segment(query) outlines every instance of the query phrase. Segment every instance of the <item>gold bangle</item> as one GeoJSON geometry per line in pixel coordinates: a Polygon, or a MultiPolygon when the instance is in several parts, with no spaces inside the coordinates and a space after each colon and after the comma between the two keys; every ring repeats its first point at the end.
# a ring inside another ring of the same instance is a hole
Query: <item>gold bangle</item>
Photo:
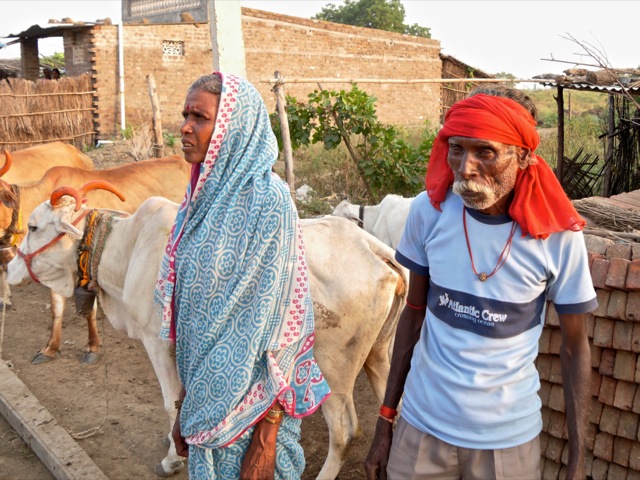
{"type": "Polygon", "coordinates": [[[266,420],[266,421],[274,425],[278,425],[281,423],[282,419],[277,419],[273,418],[268,415],[263,418],[266,420]]]}
{"type": "Polygon", "coordinates": [[[267,415],[272,418],[280,418],[284,417],[285,413],[284,410],[280,410],[270,409],[267,415]]]}

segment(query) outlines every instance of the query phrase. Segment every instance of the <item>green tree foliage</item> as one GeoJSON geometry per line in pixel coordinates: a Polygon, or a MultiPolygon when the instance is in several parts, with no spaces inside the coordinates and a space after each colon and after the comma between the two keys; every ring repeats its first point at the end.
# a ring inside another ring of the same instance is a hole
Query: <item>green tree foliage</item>
{"type": "MultiPolygon", "coordinates": [[[[427,126],[420,139],[417,148],[411,145],[403,131],[395,126],[385,125],[378,121],[375,106],[376,99],[354,85],[350,91],[338,91],[316,90],[308,96],[308,103],[299,102],[293,97],[287,95],[286,106],[292,146],[294,150],[302,146],[319,143],[323,144],[325,149],[333,150],[343,143],[347,146],[365,187],[372,201],[377,202],[387,193],[394,193],[412,197],[423,189],[427,161],[436,132],[427,126]]],[[[270,117],[279,142],[280,140],[280,128],[278,116],[274,114],[270,117]]]]}
{"type": "MultiPolygon", "coordinates": [[[[516,78],[513,74],[505,72],[500,72],[495,74],[496,79],[497,78],[514,79],[516,78]]],[[[504,84],[509,87],[515,88],[516,86],[515,82],[505,82],[504,84]]]]}
{"type": "Polygon", "coordinates": [[[65,63],[64,54],[61,52],[56,52],[52,55],[48,56],[41,56],[40,63],[42,66],[46,66],[51,68],[55,68],[62,69],[65,67],[65,63]]]}
{"type": "Polygon", "coordinates": [[[422,27],[417,24],[408,25],[404,24],[405,16],[405,10],[400,0],[346,0],[344,5],[338,6],[330,4],[322,8],[321,12],[317,14],[312,18],[337,23],[389,31],[423,37],[431,38],[430,28],[422,27]]]}

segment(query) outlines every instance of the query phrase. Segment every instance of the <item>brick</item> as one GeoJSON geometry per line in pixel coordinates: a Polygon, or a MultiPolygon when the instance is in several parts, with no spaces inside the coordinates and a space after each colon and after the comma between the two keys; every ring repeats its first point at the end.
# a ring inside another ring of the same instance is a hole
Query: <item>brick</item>
{"type": "Polygon", "coordinates": [[[564,394],[562,385],[557,384],[553,384],[551,388],[550,393],[548,405],[551,409],[556,411],[565,412],[565,405],[564,394]]]}
{"type": "Polygon", "coordinates": [[[597,308],[594,310],[593,315],[597,317],[606,317],[606,312],[611,292],[608,290],[600,289],[596,289],[596,293],[598,304],[597,308]]]}
{"type": "Polygon", "coordinates": [[[606,285],[607,274],[609,266],[609,260],[599,258],[595,258],[591,265],[591,272],[590,270],[593,286],[597,289],[609,289],[606,285]]]}
{"type": "Polygon", "coordinates": [[[626,320],[627,299],[628,293],[620,290],[612,290],[607,307],[607,317],[614,319],[621,320],[626,320]]]}
{"type": "Polygon", "coordinates": [[[565,417],[563,413],[557,411],[551,410],[549,425],[547,431],[552,437],[563,438],[564,431],[565,425],[565,417]]]}
{"type": "Polygon", "coordinates": [[[548,459],[544,461],[544,466],[545,467],[541,468],[542,472],[542,478],[551,480],[559,478],[559,474],[561,466],[560,463],[548,459]]]}
{"type": "MultiPolygon", "coordinates": [[[[632,442],[627,439],[619,437],[614,438],[613,455],[613,462],[619,466],[628,467],[629,465],[630,454],[632,446],[632,442]]],[[[618,477],[623,479],[624,477],[618,477]]],[[[626,477],[626,471],[625,474],[626,477]]]]}
{"type": "Polygon", "coordinates": [[[640,324],[636,323],[634,323],[633,329],[632,331],[631,350],[636,353],[640,353],[640,324]]]}
{"type": "Polygon", "coordinates": [[[551,329],[547,328],[543,328],[538,344],[538,354],[549,354],[549,345],[551,334],[551,329]]]}
{"type": "Polygon", "coordinates": [[[554,305],[550,302],[547,302],[547,308],[545,316],[545,326],[558,327],[560,326],[559,317],[554,305]]]}
{"type": "Polygon", "coordinates": [[[589,339],[592,339],[593,337],[595,325],[595,318],[593,314],[592,313],[588,313],[586,314],[587,324],[587,335],[589,339]]]}
{"type": "Polygon", "coordinates": [[[586,247],[588,252],[591,253],[604,256],[606,249],[613,241],[609,239],[602,237],[594,235],[585,235],[584,238],[586,247]]]}
{"type": "MultiPolygon", "coordinates": [[[[595,398],[592,398],[591,401],[590,416],[590,420],[589,420],[592,424],[599,425],[601,417],[602,412],[605,406],[595,398]]],[[[635,437],[635,431],[634,433],[634,439],[635,437]]]]}
{"type": "Polygon", "coordinates": [[[622,411],[620,415],[618,426],[616,433],[617,436],[625,438],[636,441],[637,432],[640,421],[640,416],[634,412],[628,411],[622,411]]]}
{"type": "Polygon", "coordinates": [[[543,354],[539,354],[536,360],[536,367],[539,373],[539,378],[540,376],[541,381],[545,381],[549,380],[551,364],[552,362],[552,356],[543,354]]]}
{"type": "Polygon", "coordinates": [[[560,358],[557,356],[553,356],[552,359],[549,378],[549,381],[553,383],[562,383],[562,379],[561,364],[560,358]]]}
{"type": "Polygon", "coordinates": [[[626,286],[627,276],[627,272],[630,262],[629,260],[621,258],[615,258],[610,260],[610,262],[605,283],[606,286],[612,289],[620,289],[624,290],[626,286]]]}
{"type": "Polygon", "coordinates": [[[549,435],[547,447],[545,453],[545,457],[557,463],[560,463],[565,442],[563,439],[554,437],[549,435]]]}
{"type": "Polygon", "coordinates": [[[640,471],[628,469],[627,472],[626,480],[640,480],[640,471]]]}
{"type": "Polygon", "coordinates": [[[610,319],[602,317],[596,317],[595,324],[593,342],[594,345],[606,348],[611,348],[612,344],[614,327],[614,321],[610,319]]]}
{"type": "Polygon", "coordinates": [[[640,291],[640,259],[636,259],[631,261],[628,267],[625,289],[629,291],[640,291]]]}
{"type": "Polygon", "coordinates": [[[615,367],[616,355],[617,352],[612,349],[608,348],[601,351],[601,356],[599,368],[599,374],[607,376],[613,376],[615,367]]]}
{"type": "Polygon", "coordinates": [[[602,376],[597,370],[593,369],[592,368],[591,379],[591,395],[597,397],[599,393],[602,380],[602,376]]]}
{"type": "Polygon", "coordinates": [[[591,341],[590,345],[591,357],[591,364],[592,368],[598,368],[600,364],[601,360],[602,351],[604,350],[603,348],[596,346],[591,341]]]}
{"type": "Polygon", "coordinates": [[[551,354],[558,355],[560,351],[562,344],[562,333],[560,329],[555,328],[551,332],[549,349],[551,354]]]}
{"type": "Polygon", "coordinates": [[[629,292],[627,298],[627,303],[626,307],[625,318],[630,321],[636,322],[640,322],[640,292],[629,292]]]}
{"type": "Polygon", "coordinates": [[[541,400],[542,405],[546,407],[550,406],[549,405],[549,398],[551,391],[552,384],[548,382],[542,380],[541,385],[541,386],[538,392],[538,394],[541,400]]]}
{"type": "Polygon", "coordinates": [[[544,405],[541,409],[541,413],[543,426],[543,430],[544,432],[548,432],[549,424],[552,410],[545,406],[544,405]]]}
{"type": "MultiPolygon", "coordinates": [[[[616,353],[613,377],[617,379],[631,382],[636,381],[635,375],[636,369],[637,355],[631,351],[618,350],[616,353]]],[[[640,369],[638,373],[640,376],[640,369]]]]}
{"type": "Polygon", "coordinates": [[[640,389],[637,389],[634,398],[632,408],[632,412],[640,414],[640,389]]]}
{"type": "Polygon", "coordinates": [[[616,387],[615,395],[614,400],[614,407],[626,411],[630,411],[633,405],[637,385],[634,383],[623,381],[619,381],[616,387]]]}
{"type": "Polygon", "coordinates": [[[629,465],[630,468],[640,471],[640,443],[634,442],[632,445],[630,454],[629,465]]]}
{"type": "Polygon", "coordinates": [[[593,452],[595,457],[606,461],[611,462],[613,458],[613,442],[614,436],[608,433],[604,432],[599,432],[596,436],[596,438],[593,452]]]}
{"type": "Polygon", "coordinates": [[[621,350],[632,351],[632,337],[634,324],[631,322],[623,321],[615,322],[612,343],[612,347],[617,350],[621,350]]]}
{"type": "MultiPolygon", "coordinates": [[[[615,396],[615,389],[617,381],[611,377],[607,376],[603,376],[599,393],[598,398],[599,401],[606,405],[613,405],[615,396]]],[[[634,405],[635,403],[635,397],[634,399],[634,405]]]]}
{"type": "MultiPolygon", "coordinates": [[[[598,432],[597,424],[589,423],[588,427],[587,425],[586,436],[585,447],[588,452],[592,452],[595,444],[595,439],[598,432]]],[[[566,443],[569,445],[569,442],[566,443]]]]}
{"type": "Polygon", "coordinates": [[[607,476],[609,467],[609,461],[603,460],[599,458],[594,458],[592,465],[592,472],[591,474],[592,480],[607,480],[607,476]]]}
{"type": "Polygon", "coordinates": [[[607,246],[605,254],[605,257],[609,260],[616,258],[620,258],[630,260],[631,258],[631,245],[627,243],[614,243],[607,246]]]}
{"type": "Polygon", "coordinates": [[[631,247],[631,260],[635,260],[640,259],[640,244],[638,243],[633,243],[631,247]]]}
{"type": "MultiPolygon", "coordinates": [[[[617,480],[626,479],[627,473],[627,469],[624,467],[616,463],[610,463],[607,475],[607,480],[617,480]]],[[[615,454],[615,448],[614,451],[615,454]]]]}
{"type": "Polygon", "coordinates": [[[599,425],[600,430],[609,434],[614,435],[617,433],[618,425],[621,413],[618,409],[608,405],[604,405],[599,425]]]}

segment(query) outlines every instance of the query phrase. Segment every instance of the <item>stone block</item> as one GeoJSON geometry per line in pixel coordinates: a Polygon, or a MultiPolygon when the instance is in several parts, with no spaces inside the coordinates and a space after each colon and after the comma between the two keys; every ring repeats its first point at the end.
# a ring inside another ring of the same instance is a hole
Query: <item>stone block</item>
{"type": "Polygon", "coordinates": [[[640,443],[634,441],[631,448],[629,462],[629,468],[640,471],[640,443]]]}
{"type": "Polygon", "coordinates": [[[547,432],[553,437],[559,438],[563,438],[565,426],[565,415],[561,412],[551,410],[550,418],[548,427],[547,432]]]}
{"type": "Polygon", "coordinates": [[[591,476],[592,480],[607,480],[607,476],[609,467],[609,461],[601,459],[594,455],[594,459],[592,465],[591,476]]]}
{"type": "MultiPolygon", "coordinates": [[[[602,380],[598,398],[600,402],[606,405],[613,405],[615,396],[615,390],[617,382],[618,381],[608,376],[602,376],[602,380]]],[[[634,400],[635,403],[635,397],[634,400]]]]}
{"type": "MultiPolygon", "coordinates": [[[[595,398],[591,397],[590,418],[590,423],[597,425],[599,425],[604,407],[604,405],[595,398]]],[[[635,437],[635,431],[634,433],[634,439],[635,437]]]]}
{"type": "Polygon", "coordinates": [[[565,412],[565,405],[564,394],[562,385],[557,384],[553,384],[551,387],[548,405],[551,409],[556,411],[565,412]]]}
{"type": "Polygon", "coordinates": [[[614,243],[612,240],[602,237],[594,235],[585,235],[584,237],[587,250],[590,253],[604,255],[608,246],[614,243]]]}
{"type": "Polygon", "coordinates": [[[610,291],[602,289],[596,289],[597,300],[598,304],[597,308],[594,310],[593,315],[597,317],[606,317],[606,313],[610,295],[610,291]]]}
{"type": "Polygon", "coordinates": [[[547,447],[545,453],[545,457],[557,463],[561,463],[562,453],[565,442],[562,438],[557,438],[553,436],[549,436],[547,447]]]}
{"type": "Polygon", "coordinates": [[[635,322],[640,322],[640,292],[633,291],[635,292],[629,292],[627,298],[626,312],[625,316],[627,320],[635,322]]]}

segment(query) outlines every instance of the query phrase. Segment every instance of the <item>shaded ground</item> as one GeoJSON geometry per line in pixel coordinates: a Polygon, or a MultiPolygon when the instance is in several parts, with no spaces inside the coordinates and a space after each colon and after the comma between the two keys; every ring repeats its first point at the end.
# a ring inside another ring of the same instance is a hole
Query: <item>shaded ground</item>
{"type": "MultiPolygon", "coordinates": [[[[159,479],[152,470],[167,452],[162,440],[169,430],[168,419],[163,409],[160,389],[142,343],[128,338],[124,332],[115,331],[106,318],[100,313],[98,324],[102,339],[104,356],[97,365],[88,367],[79,364],[87,338],[86,321],[74,313],[74,305],[69,301],[64,321],[62,354],[53,362],[42,365],[31,365],[30,359],[46,343],[50,322],[48,290],[42,286],[33,285],[13,289],[13,308],[7,311],[4,320],[4,337],[1,341],[2,360],[11,365],[14,372],[49,411],[60,425],[73,435],[100,428],[96,434],[77,441],[106,475],[115,480],[136,479],[159,479]]],[[[48,480],[54,478],[0,415],[0,480],[48,480]]],[[[351,450],[339,479],[363,479],[364,474],[362,466],[377,417],[378,406],[366,378],[361,374],[356,385],[355,399],[363,434],[351,450]]],[[[303,421],[302,441],[307,461],[304,479],[314,479],[325,460],[328,443],[328,432],[322,412],[318,411],[303,421]]],[[[98,168],[108,168],[131,160],[123,154],[121,146],[102,148],[91,154],[98,168]]],[[[171,478],[186,480],[188,475],[183,471],[171,478]]]]}

